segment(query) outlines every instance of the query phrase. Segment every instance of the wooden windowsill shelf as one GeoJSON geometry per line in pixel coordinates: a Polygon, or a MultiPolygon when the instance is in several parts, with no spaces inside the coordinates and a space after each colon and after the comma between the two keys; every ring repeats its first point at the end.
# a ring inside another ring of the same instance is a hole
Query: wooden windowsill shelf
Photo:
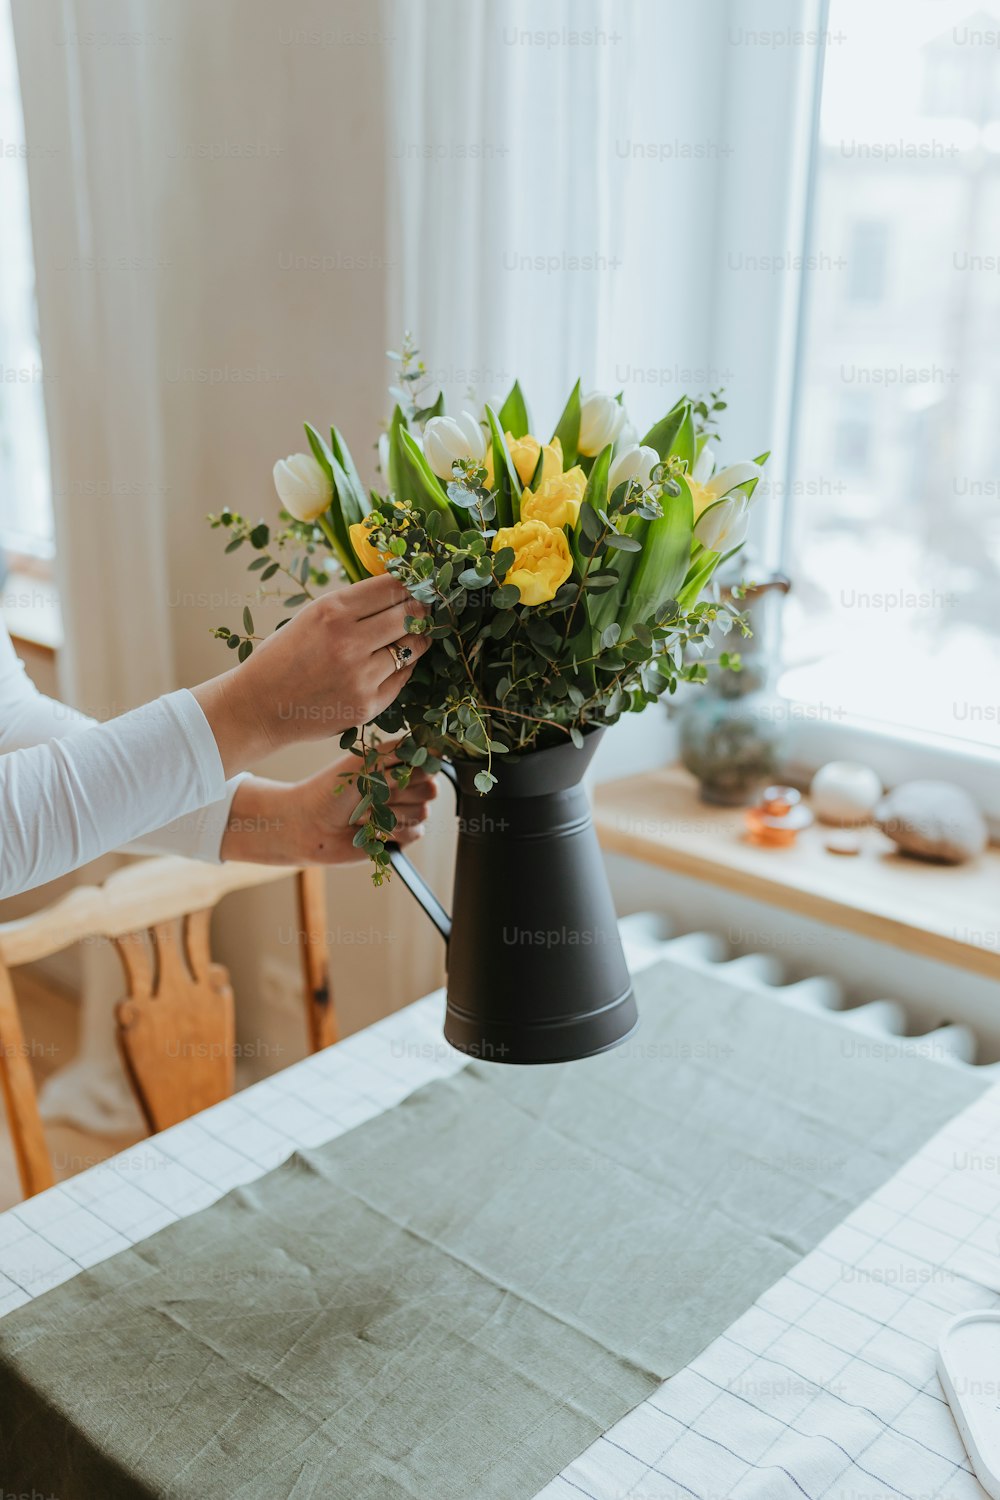
{"type": "Polygon", "coordinates": [[[49,577],[12,568],[0,589],[0,615],[17,647],[24,646],[51,654],[57,652],[64,640],[58,592],[54,582],[49,577]]]}
{"type": "Polygon", "coordinates": [[[716,808],[700,801],[694,779],[677,766],[597,786],[594,797],[595,823],[603,849],[689,876],[931,959],[1000,980],[1000,847],[992,846],[981,859],[963,866],[936,865],[902,856],[874,826],[858,830],[862,850],[856,857],[831,854],[823,846],[831,830],[818,824],[804,832],[790,849],[756,847],[745,837],[744,809],[716,808]]]}

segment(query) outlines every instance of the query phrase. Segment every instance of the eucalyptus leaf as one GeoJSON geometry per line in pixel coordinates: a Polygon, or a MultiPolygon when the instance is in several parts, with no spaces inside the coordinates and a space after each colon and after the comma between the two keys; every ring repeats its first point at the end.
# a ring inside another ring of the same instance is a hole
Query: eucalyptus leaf
{"type": "Polygon", "coordinates": [[[582,503],[580,509],[578,522],[582,535],[591,541],[596,541],[601,535],[603,528],[602,524],[597,513],[589,503],[582,503]]]}

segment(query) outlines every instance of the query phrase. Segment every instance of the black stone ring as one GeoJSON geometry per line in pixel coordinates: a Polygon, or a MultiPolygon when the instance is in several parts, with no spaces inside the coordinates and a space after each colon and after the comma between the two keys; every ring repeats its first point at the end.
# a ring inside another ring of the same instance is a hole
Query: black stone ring
{"type": "Polygon", "coordinates": [[[399,671],[411,661],[414,655],[412,646],[405,644],[397,645],[391,644],[386,647],[392,657],[395,671],[399,671]]]}

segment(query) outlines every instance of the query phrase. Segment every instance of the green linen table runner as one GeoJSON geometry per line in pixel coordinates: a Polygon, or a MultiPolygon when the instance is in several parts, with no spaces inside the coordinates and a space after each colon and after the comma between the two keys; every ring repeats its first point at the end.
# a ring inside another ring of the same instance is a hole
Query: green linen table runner
{"type": "Polygon", "coordinates": [[[7,1491],[36,1490],[65,1500],[207,1500],[529,1500],[595,1439],[696,1355],[984,1086],[974,1073],[913,1056],[895,1056],[839,1023],[666,961],[637,978],[642,1028],[619,1050],[570,1066],[516,1070],[473,1064],[318,1150],[301,1153],[259,1180],[0,1319],[0,1478],[7,1491]]]}

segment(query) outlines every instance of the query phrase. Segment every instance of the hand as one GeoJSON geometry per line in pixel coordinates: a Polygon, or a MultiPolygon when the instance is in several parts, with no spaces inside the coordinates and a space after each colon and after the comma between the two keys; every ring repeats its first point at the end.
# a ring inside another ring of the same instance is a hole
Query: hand
{"type": "Polygon", "coordinates": [[[395,699],[430,642],[426,637],[406,634],[405,619],[427,614],[398,581],[385,574],[324,595],[307,606],[257,648],[243,664],[193,690],[215,736],[227,777],[278,747],[298,740],[328,737],[371,721],[395,699]],[[408,664],[398,671],[387,647],[404,639],[413,653],[408,664]]]}
{"type": "MultiPolygon", "coordinates": [[[[356,772],[360,764],[358,757],[346,756],[311,778],[291,784],[251,777],[239,785],[233,799],[228,826],[221,845],[221,858],[268,864],[344,864],[364,861],[368,856],[352,846],[356,827],[348,821],[360,798],[355,787],[344,782],[344,771],[356,772]]],[[[437,796],[437,784],[431,776],[420,770],[413,772],[408,787],[400,788],[389,776],[391,791],[390,803],[398,819],[393,837],[402,847],[422,838],[431,801],[437,796]]]]}

